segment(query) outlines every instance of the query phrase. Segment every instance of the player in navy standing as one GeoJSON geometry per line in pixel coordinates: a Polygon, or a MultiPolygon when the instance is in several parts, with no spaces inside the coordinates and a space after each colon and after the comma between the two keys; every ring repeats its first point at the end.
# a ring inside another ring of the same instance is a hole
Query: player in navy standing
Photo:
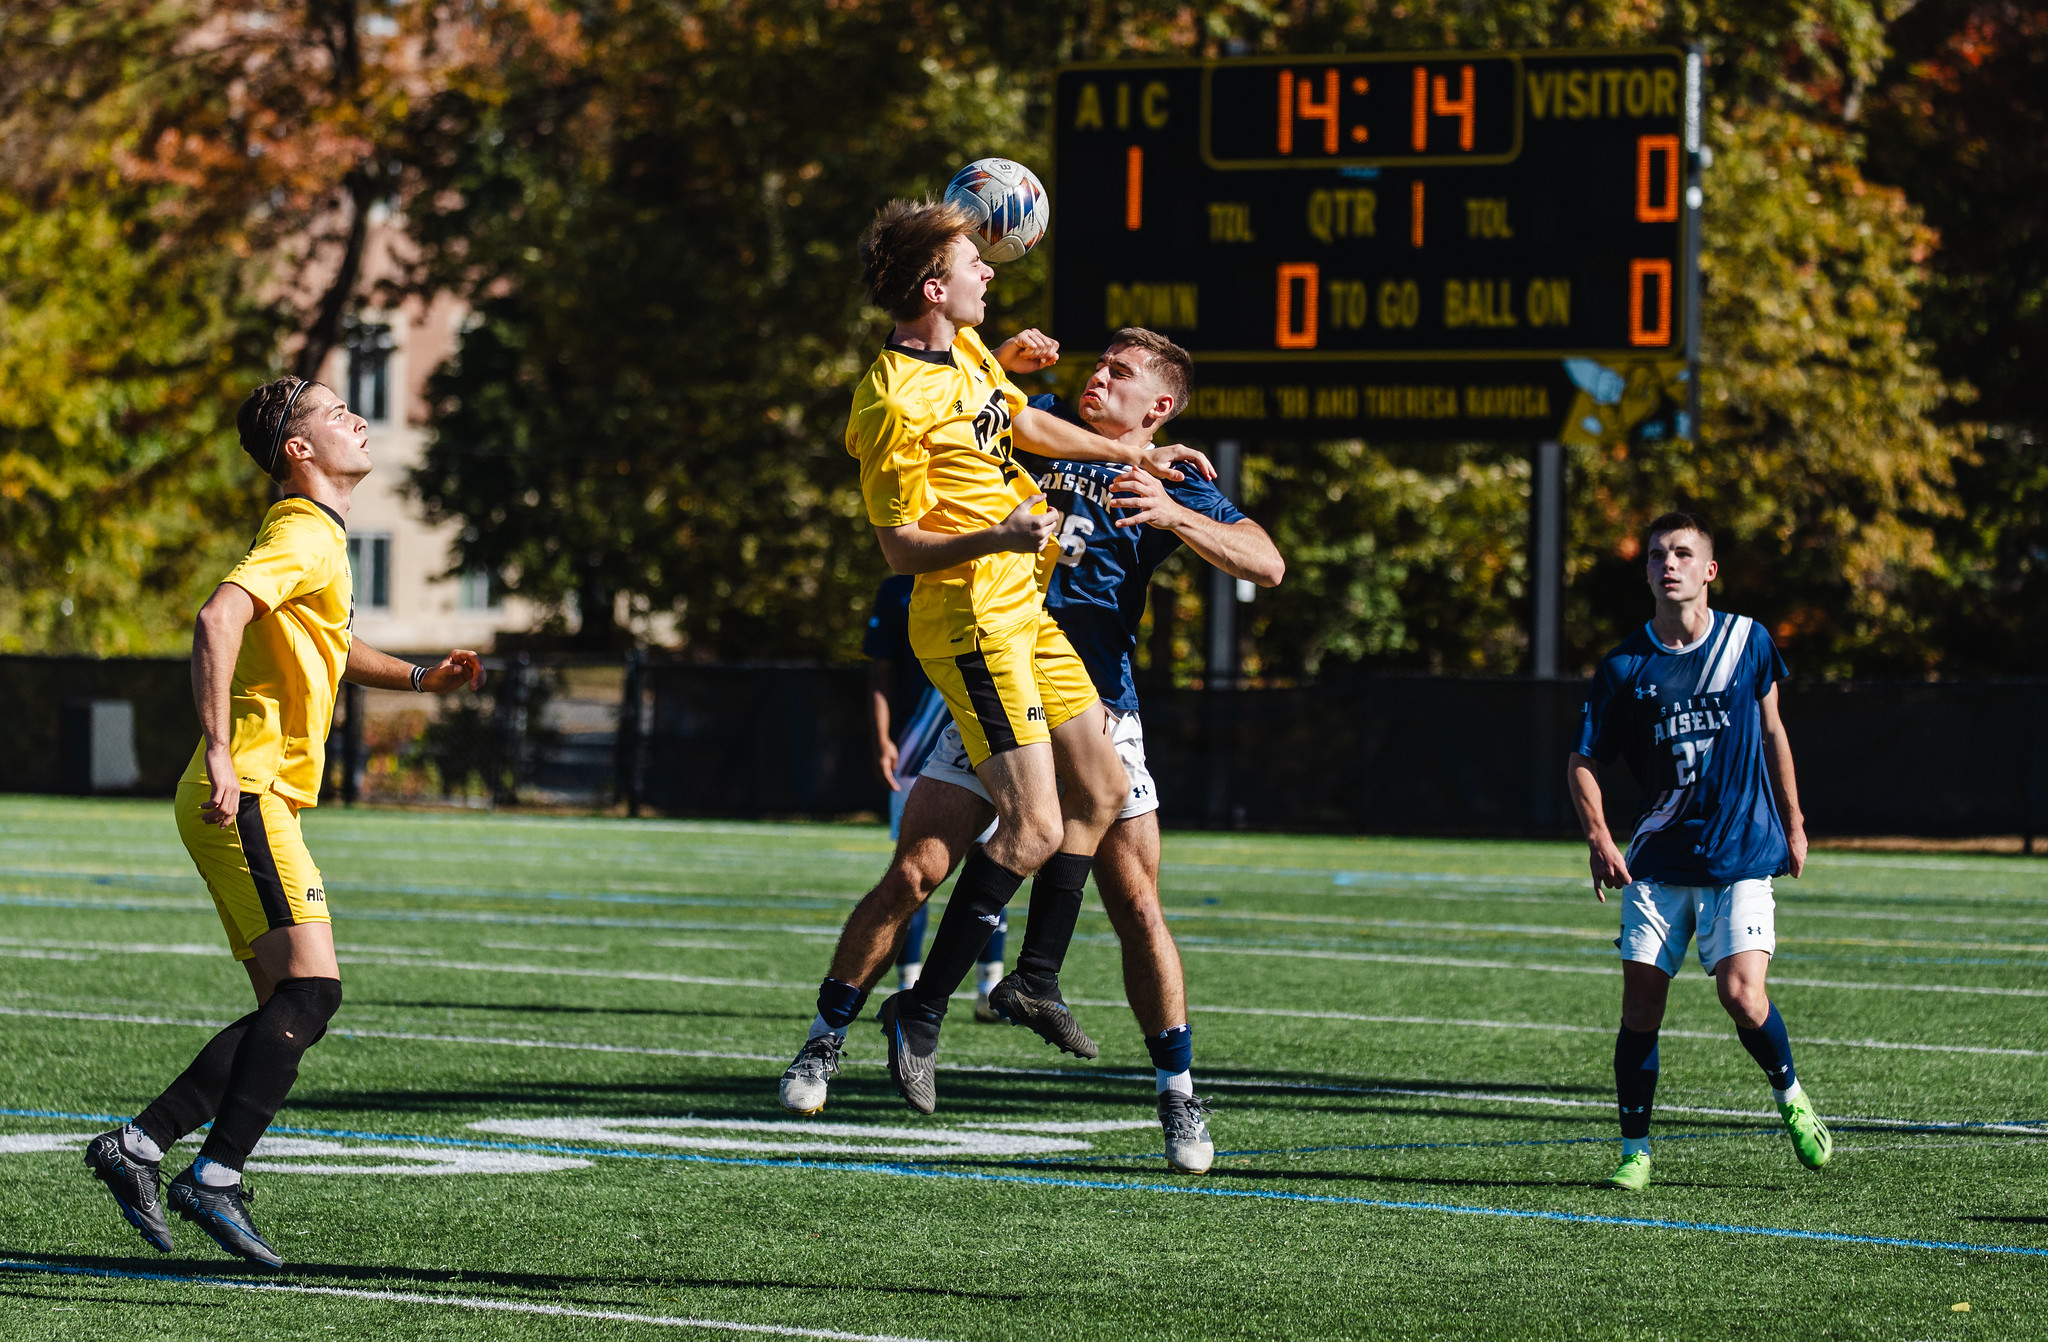
{"type": "MultiPolygon", "coordinates": [[[[889,792],[890,838],[900,839],[903,816],[913,785],[950,719],[944,700],[927,677],[910,644],[908,624],[914,577],[894,574],[879,585],[861,648],[869,660],[870,721],[877,773],[889,792]]],[[[1000,1020],[989,1006],[989,993],[1001,979],[1007,918],[1003,913],[978,962],[976,1020],[989,1024],[1000,1020]]],[[[920,975],[927,922],[927,909],[921,904],[905,929],[896,960],[901,989],[914,986],[920,975]]]]}
{"type": "Polygon", "coordinates": [[[1776,683],[1788,674],[1768,632],[1750,618],[1710,610],[1707,589],[1718,573],[1709,528],[1692,514],[1673,512],[1655,518],[1646,532],[1647,576],[1655,604],[1655,617],[1603,658],[1588,695],[1580,736],[1567,768],[1571,794],[1589,845],[1594,889],[1622,888],[1623,1010],[1614,1059],[1624,1158],[1605,1184],[1639,1192],[1650,1180],[1649,1128],[1658,1072],[1657,1042],[1669,986],[1692,939],[1743,1044],[1763,1069],[1801,1164],[1819,1170],[1831,1156],[1832,1138],[1797,1079],[1785,1023],[1767,991],[1766,974],[1776,943],[1772,878],[1801,873],[1807,851],[1789,743],[1780,718],[1776,683]],[[1605,823],[1596,768],[1621,756],[1654,802],[1638,823],[1625,856],[1605,823]]]}
{"type": "MultiPolygon", "coordinates": [[[[1113,740],[1131,784],[1126,803],[1099,845],[1093,878],[1122,947],[1125,990],[1154,1064],[1157,1101],[1169,1163],[1183,1172],[1204,1173],[1214,1160],[1205,1102],[1193,1094],[1192,1047],[1181,961],[1159,905],[1158,795],[1148,768],[1131,659],[1153,571],[1183,544],[1233,576],[1270,587],[1281,581],[1285,566],[1270,537],[1209,483],[1194,475],[1161,486],[1121,468],[1017,455],[1062,517],[1058,560],[1044,576],[1047,607],[1082,659],[1112,721],[1113,740]]],[[[867,986],[884,972],[892,936],[958,866],[995,814],[956,729],[946,730],[908,799],[895,863],[848,922],[833,961],[833,974],[867,986]]],[[[1097,433],[1126,442],[1144,443],[1188,402],[1192,361],[1174,342],[1146,329],[1116,331],[1075,407],[1079,419],[1097,433]]],[[[812,1038],[782,1079],[782,1103],[794,1113],[822,1110],[837,1064],[837,1048],[819,1045],[815,1021],[812,1038]]],[[[1066,932],[1049,952],[1062,957],[1079,903],[1059,920],[1066,932]]],[[[1007,1001],[1001,990],[990,1000],[999,1011],[1007,1001]]],[[[1049,398],[1033,398],[1039,409],[1054,409],[1049,398]]]]}

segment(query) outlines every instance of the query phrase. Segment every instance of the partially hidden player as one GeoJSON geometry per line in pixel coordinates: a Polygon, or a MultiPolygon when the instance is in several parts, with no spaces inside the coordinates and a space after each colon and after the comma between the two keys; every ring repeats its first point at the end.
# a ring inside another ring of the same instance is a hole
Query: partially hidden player
{"type": "Polygon", "coordinates": [[[282,490],[249,550],[201,609],[195,631],[192,688],[204,736],[176,790],[177,830],[213,896],[232,954],[247,970],[258,1008],[218,1032],[170,1087],[128,1124],[92,1139],[84,1159],[146,1241],[162,1253],[173,1249],[164,1201],[231,1253],[274,1268],[282,1261],[251,1220],[241,1170],[292,1088],[304,1053],[321,1038],[343,997],[322,878],[303,841],[298,813],[317,804],[338,682],[443,694],[484,681],[477,654],[459,649],[428,669],[380,653],[352,638],[353,591],[344,531],[354,488],[371,469],[366,422],[321,383],[287,377],[257,388],[239,409],[241,444],[282,490]],[[210,1122],[211,1128],[193,1164],[161,1193],[160,1162],[175,1142],[210,1122]]]}
{"type": "MultiPolygon", "coordinates": [[[[1122,948],[1126,992],[1154,1064],[1158,1108],[1170,1164],[1187,1173],[1205,1173],[1214,1160],[1205,1102],[1193,1094],[1192,1045],[1181,962],[1159,905],[1158,795],[1147,765],[1131,658],[1153,571],[1183,544],[1233,576],[1273,587],[1284,575],[1284,563],[1269,537],[1208,482],[1194,477],[1173,484],[1118,467],[1018,455],[1063,515],[1060,552],[1047,577],[1047,607],[1071,640],[1107,705],[1116,745],[1132,787],[1097,852],[1093,877],[1122,948]]],[[[886,969],[889,929],[902,926],[949,875],[996,815],[955,730],[948,730],[911,792],[895,864],[850,920],[834,966],[869,984],[886,969]]],[[[1192,365],[1185,351],[1155,332],[1128,327],[1115,333],[1079,399],[1078,416],[1093,432],[1127,442],[1144,442],[1187,403],[1192,365]]],[[[805,1113],[821,1110],[837,1060],[802,1052],[783,1081],[784,1104],[805,1113]]]]}
{"type": "MultiPolygon", "coordinates": [[[[888,1044],[890,1075],[912,1108],[928,1114],[936,1107],[935,1060],[945,1009],[1024,879],[1035,874],[1027,927],[1014,969],[990,995],[995,1008],[1080,1057],[1097,1053],[1059,995],[1058,976],[1098,841],[1120,809],[1129,786],[1087,670],[1042,605],[1035,570],[1057,522],[1012,454],[1016,445],[1047,456],[1112,463],[1179,480],[1178,461],[1214,477],[1202,455],[1180,445],[1157,448],[1116,443],[1029,406],[1008,374],[1039,369],[1054,358],[1049,340],[1030,332],[991,352],[977,334],[992,273],[970,236],[978,220],[962,206],[898,200],[883,207],[861,240],[863,279],[872,300],[894,318],[892,334],[855,391],[845,442],[856,460],[868,518],[891,570],[917,576],[908,615],[912,647],[943,698],[1003,826],[965,865],[914,987],[889,997],[877,1014],[888,1044]]],[[[841,1038],[866,997],[863,986],[834,975],[820,989],[821,1032],[841,1038]]]]}
{"type": "Polygon", "coordinates": [[[1589,845],[1594,890],[1622,889],[1623,1011],[1613,1055],[1624,1157],[1605,1185],[1640,1192],[1651,1179],[1649,1131],[1658,1073],[1658,1037],[1670,985],[1692,940],[1742,1043],[1762,1068],[1801,1164],[1819,1170],[1831,1157],[1832,1137],[1796,1077],[1786,1025],[1768,994],[1765,976],[1776,947],[1773,878],[1800,875],[1807,853],[1791,750],[1779,712],[1777,682],[1788,674],[1768,632],[1752,619],[1710,609],[1708,587],[1718,574],[1710,530],[1694,515],[1674,511],[1651,521],[1646,535],[1647,577],[1655,603],[1654,617],[1603,658],[1588,694],[1579,739],[1567,765],[1570,791],[1589,845]],[[1638,823],[1625,856],[1606,826],[1596,768],[1621,757],[1654,801],[1638,823]]]}
{"type": "MultiPolygon", "coordinates": [[[[870,727],[878,777],[889,789],[889,832],[892,843],[900,838],[903,813],[915,781],[950,720],[943,698],[929,681],[909,642],[908,610],[915,579],[894,574],[880,583],[861,646],[869,661],[870,727]]],[[[990,1024],[1000,1019],[989,1005],[989,994],[1002,979],[1006,919],[995,928],[977,963],[976,1020],[990,1024]]],[[[921,973],[927,920],[922,904],[905,928],[896,957],[900,989],[914,986],[921,973]]]]}

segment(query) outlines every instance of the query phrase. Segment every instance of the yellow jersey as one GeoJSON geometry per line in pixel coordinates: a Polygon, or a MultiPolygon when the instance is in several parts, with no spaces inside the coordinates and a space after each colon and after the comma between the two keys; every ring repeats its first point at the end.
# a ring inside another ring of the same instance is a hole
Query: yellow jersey
{"type": "MultiPolygon", "coordinates": [[[[919,523],[936,533],[963,534],[996,525],[1038,490],[1030,476],[1012,460],[1012,421],[1026,401],[975,331],[962,328],[947,352],[886,346],[856,389],[846,434],[847,450],[856,458],[868,519],[879,528],[919,523]]],[[[908,615],[912,649],[921,657],[952,656],[971,649],[976,631],[1000,629],[1034,617],[1042,606],[1037,555],[1006,551],[917,576],[908,615]]]]}
{"type": "MultiPolygon", "coordinates": [[[[289,496],[269,508],[259,533],[245,557],[222,581],[242,587],[255,601],[256,617],[245,629],[232,680],[230,748],[242,792],[273,792],[306,806],[316,805],[324,768],[324,747],[352,637],[353,589],[343,521],[326,507],[302,496],[289,496]]],[[[203,737],[181,782],[209,783],[203,737]]]]}

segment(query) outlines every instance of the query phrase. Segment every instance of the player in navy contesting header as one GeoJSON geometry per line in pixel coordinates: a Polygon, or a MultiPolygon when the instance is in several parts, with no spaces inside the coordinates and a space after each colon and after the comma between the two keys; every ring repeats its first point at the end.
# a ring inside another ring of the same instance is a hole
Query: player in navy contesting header
{"type": "Polygon", "coordinates": [[[1807,853],[1791,751],[1779,713],[1777,682],[1788,674],[1768,632],[1751,618],[1710,610],[1708,587],[1718,574],[1711,531],[1692,514],[1673,512],[1656,518],[1646,531],[1647,573],[1655,616],[1603,658],[1588,694],[1579,739],[1567,765],[1571,794],[1589,845],[1594,889],[1622,888],[1623,1010],[1614,1059],[1624,1158],[1605,1184],[1638,1192],[1650,1181],[1649,1125],[1658,1073],[1657,1043],[1669,986],[1692,939],[1744,1046],[1763,1068],[1801,1164],[1817,1170],[1829,1161],[1832,1138],[1797,1079],[1785,1024],[1765,985],[1776,942],[1772,881],[1780,874],[1800,875],[1807,853]],[[1596,768],[1621,756],[1654,802],[1639,821],[1625,855],[1605,823],[1596,768]]]}

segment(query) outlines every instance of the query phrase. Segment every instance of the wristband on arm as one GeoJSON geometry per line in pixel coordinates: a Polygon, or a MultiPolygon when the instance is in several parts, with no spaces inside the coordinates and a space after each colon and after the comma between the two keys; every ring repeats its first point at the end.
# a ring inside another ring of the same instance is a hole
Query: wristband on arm
{"type": "Polygon", "coordinates": [[[421,666],[415,666],[411,669],[410,676],[411,688],[413,692],[423,692],[423,680],[428,668],[421,666]]]}

